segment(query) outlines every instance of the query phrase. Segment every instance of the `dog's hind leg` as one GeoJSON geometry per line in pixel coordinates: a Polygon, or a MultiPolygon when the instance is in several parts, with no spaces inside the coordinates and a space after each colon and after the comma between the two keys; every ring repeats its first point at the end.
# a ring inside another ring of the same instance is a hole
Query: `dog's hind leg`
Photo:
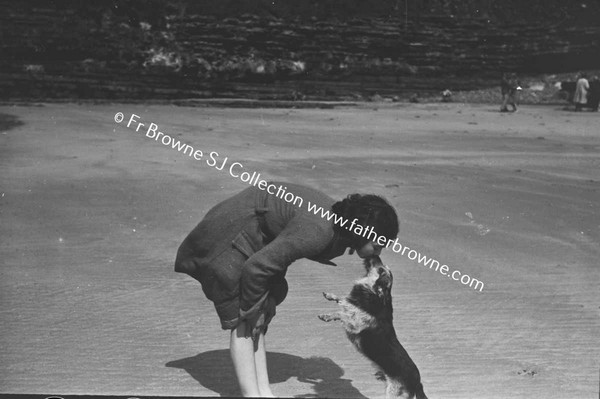
{"type": "Polygon", "coordinates": [[[331,293],[327,293],[323,292],[323,295],[326,299],[330,301],[334,301],[338,303],[341,301],[341,297],[340,299],[337,295],[331,293]]]}

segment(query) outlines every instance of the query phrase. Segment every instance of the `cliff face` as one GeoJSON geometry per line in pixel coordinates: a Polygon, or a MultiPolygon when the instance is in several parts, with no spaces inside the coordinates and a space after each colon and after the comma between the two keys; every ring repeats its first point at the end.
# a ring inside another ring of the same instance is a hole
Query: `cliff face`
{"type": "Polygon", "coordinates": [[[400,96],[444,89],[472,89],[497,82],[500,71],[509,70],[525,73],[546,73],[600,68],[600,17],[600,7],[564,9],[547,2],[537,16],[516,13],[519,7],[507,11],[491,0],[474,0],[455,2],[441,0],[417,3],[409,0],[370,2],[347,1],[345,8],[332,1],[295,0],[285,7],[273,2],[254,1],[244,2],[245,10],[236,10],[229,2],[180,2],[136,1],[100,1],[91,6],[68,0],[49,8],[45,2],[5,2],[0,5],[0,36],[3,56],[0,61],[0,90],[4,99],[79,98],[140,99],[198,97],[246,97],[270,99],[352,98],[376,93],[400,96]]]}

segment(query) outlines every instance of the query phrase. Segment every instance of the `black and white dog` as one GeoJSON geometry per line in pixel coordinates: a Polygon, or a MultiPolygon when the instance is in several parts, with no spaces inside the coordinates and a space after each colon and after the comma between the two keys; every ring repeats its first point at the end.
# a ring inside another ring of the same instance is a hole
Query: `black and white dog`
{"type": "Polygon", "coordinates": [[[332,314],[318,315],[320,319],[327,322],[338,320],[342,322],[348,337],[357,349],[374,363],[379,369],[377,376],[386,381],[386,398],[427,399],[421,383],[419,370],[397,338],[393,323],[393,313],[391,292],[393,277],[389,268],[382,263],[380,257],[374,257],[365,261],[366,276],[356,282],[348,296],[344,298],[340,298],[333,294],[323,293],[326,299],[337,302],[341,308],[339,312],[332,314]]]}

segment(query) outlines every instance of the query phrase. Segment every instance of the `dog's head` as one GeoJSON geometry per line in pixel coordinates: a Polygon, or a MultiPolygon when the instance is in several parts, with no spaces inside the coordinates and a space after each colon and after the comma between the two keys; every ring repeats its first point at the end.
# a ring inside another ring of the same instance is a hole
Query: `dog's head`
{"type": "Polygon", "coordinates": [[[380,297],[390,296],[393,282],[393,276],[390,269],[385,265],[382,262],[378,255],[364,260],[364,264],[366,271],[367,284],[372,287],[374,292],[380,297]]]}
{"type": "Polygon", "coordinates": [[[387,312],[391,311],[392,301],[391,292],[393,281],[393,277],[389,268],[383,264],[378,255],[364,260],[364,264],[366,271],[366,276],[359,280],[355,286],[351,295],[361,307],[373,314],[379,313],[382,310],[387,312]]]}

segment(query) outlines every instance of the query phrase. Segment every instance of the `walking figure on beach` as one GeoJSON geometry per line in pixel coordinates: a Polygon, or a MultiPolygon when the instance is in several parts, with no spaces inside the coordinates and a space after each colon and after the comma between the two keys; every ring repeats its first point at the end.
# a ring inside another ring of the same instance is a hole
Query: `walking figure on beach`
{"type": "Polygon", "coordinates": [[[508,105],[511,105],[513,113],[517,111],[517,94],[519,90],[521,90],[517,77],[515,73],[503,73],[502,76],[501,83],[502,103],[501,107],[500,112],[509,112],[508,105]]]}

